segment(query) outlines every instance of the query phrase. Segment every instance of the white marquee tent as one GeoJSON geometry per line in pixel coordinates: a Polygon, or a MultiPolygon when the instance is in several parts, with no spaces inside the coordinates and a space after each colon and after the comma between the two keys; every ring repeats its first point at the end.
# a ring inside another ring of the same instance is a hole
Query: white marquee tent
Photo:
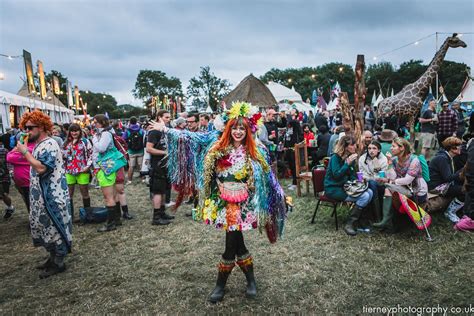
{"type": "Polygon", "coordinates": [[[62,124],[72,122],[74,118],[74,112],[62,106],[56,105],[36,99],[21,96],[0,90],[0,115],[1,119],[0,124],[0,132],[4,133],[6,129],[11,128],[14,123],[13,121],[20,118],[26,112],[38,109],[49,115],[54,123],[62,124]]]}
{"type": "Polygon", "coordinates": [[[270,91],[278,103],[279,102],[285,101],[294,102],[303,102],[302,98],[300,94],[294,90],[294,86],[292,89],[285,87],[285,86],[275,82],[270,81],[266,86],[270,91]]]}

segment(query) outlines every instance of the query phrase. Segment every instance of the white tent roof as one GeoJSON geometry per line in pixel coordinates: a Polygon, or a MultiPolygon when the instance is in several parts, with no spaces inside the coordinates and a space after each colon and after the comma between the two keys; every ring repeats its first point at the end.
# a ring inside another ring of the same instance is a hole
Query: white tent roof
{"type": "Polygon", "coordinates": [[[303,102],[302,98],[300,94],[294,90],[294,86],[290,89],[278,83],[276,83],[271,81],[266,85],[276,100],[279,102],[286,100],[293,102],[303,102]]]}
{"type": "Polygon", "coordinates": [[[382,95],[383,94],[379,94],[379,95],[374,105],[372,106],[377,107],[378,107],[378,104],[384,99],[382,95]]]}
{"type": "Polygon", "coordinates": [[[468,77],[465,82],[462,89],[460,94],[459,95],[456,99],[458,101],[462,103],[469,102],[474,102],[474,78],[470,78],[468,77]]]}
{"type": "Polygon", "coordinates": [[[1,90],[0,91],[0,103],[2,104],[20,106],[27,107],[33,109],[37,109],[54,111],[55,110],[61,112],[74,113],[73,111],[61,106],[54,106],[53,104],[49,103],[39,100],[25,97],[14,94],[1,90]]]}
{"type": "Polygon", "coordinates": [[[287,111],[293,108],[297,109],[300,113],[301,112],[309,113],[309,111],[314,111],[313,107],[309,104],[304,102],[295,102],[291,104],[287,103],[279,103],[278,106],[280,111],[287,111]]]}

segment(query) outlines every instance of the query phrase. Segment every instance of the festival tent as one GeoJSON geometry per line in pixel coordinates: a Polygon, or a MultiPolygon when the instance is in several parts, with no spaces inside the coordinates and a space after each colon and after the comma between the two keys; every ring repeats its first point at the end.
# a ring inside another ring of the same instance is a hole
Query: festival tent
{"type": "Polygon", "coordinates": [[[300,112],[309,113],[309,111],[314,111],[313,107],[308,103],[302,102],[297,102],[291,103],[291,104],[287,102],[283,102],[278,104],[279,111],[288,111],[291,109],[295,109],[299,111],[300,112]]]}
{"type": "Polygon", "coordinates": [[[240,101],[248,102],[256,106],[268,108],[276,105],[277,103],[274,96],[264,83],[255,77],[251,73],[241,81],[237,86],[237,87],[224,97],[223,101],[225,102],[227,108],[230,108],[233,102],[240,101]]]}
{"type": "Polygon", "coordinates": [[[470,103],[468,104],[474,105],[474,77],[467,77],[465,82],[464,83],[460,93],[456,99],[456,101],[458,101],[463,104],[466,103],[470,103]]]}
{"type": "Polygon", "coordinates": [[[380,93],[374,105],[372,106],[375,108],[377,108],[379,103],[384,99],[381,93],[380,93]]]}
{"type": "Polygon", "coordinates": [[[297,92],[295,90],[293,86],[292,89],[291,89],[285,86],[275,82],[271,81],[266,85],[274,97],[278,102],[286,101],[293,102],[301,102],[303,101],[301,95],[297,92]]]}
{"type": "Polygon", "coordinates": [[[74,118],[74,112],[65,107],[52,104],[39,99],[26,97],[0,90],[0,131],[5,133],[5,130],[18,124],[21,117],[25,112],[37,109],[42,111],[50,116],[55,123],[63,124],[72,122],[74,118]]]}

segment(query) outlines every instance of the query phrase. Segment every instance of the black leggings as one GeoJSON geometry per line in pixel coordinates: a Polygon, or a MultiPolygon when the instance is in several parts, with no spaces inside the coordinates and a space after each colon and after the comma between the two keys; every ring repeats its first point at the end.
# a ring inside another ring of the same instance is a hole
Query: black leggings
{"type": "Polygon", "coordinates": [[[245,245],[242,232],[240,231],[233,231],[231,232],[226,232],[225,250],[222,256],[223,260],[235,260],[235,256],[242,256],[248,253],[248,251],[245,245]]]}

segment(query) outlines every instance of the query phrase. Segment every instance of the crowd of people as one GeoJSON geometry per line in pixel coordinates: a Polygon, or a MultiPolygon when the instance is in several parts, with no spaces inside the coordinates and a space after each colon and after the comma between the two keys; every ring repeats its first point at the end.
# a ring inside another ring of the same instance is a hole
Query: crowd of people
{"type": "Polygon", "coordinates": [[[72,224],[80,219],[73,206],[74,194],[78,186],[84,208],[91,208],[90,187],[95,185],[101,190],[107,213],[106,224],[97,230],[102,233],[116,230],[123,220],[134,219],[127,206],[126,185],[131,184],[137,172],[141,183],[149,187],[152,212],[152,225],[169,225],[175,217],[166,208],[176,208],[185,200],[194,207],[189,215],[226,232],[225,250],[219,264],[216,286],[209,299],[212,303],[222,300],[227,280],[234,266],[238,265],[247,277],[247,297],[256,296],[256,284],[253,272],[253,259],[245,245],[242,231],[258,228],[265,230],[270,241],[274,243],[283,230],[286,212],[291,206],[279,184],[278,177],[292,177],[287,190],[295,190],[297,180],[294,146],[299,143],[305,142],[313,168],[326,168],[325,195],[334,200],[349,202],[352,206],[345,230],[348,235],[356,235],[365,218],[371,218],[373,227],[395,232],[394,218],[396,214],[393,201],[404,188],[408,190],[407,196],[423,208],[431,194],[450,200],[444,214],[451,222],[472,221],[474,206],[474,119],[465,117],[458,104],[443,104],[441,113],[435,113],[436,105],[433,101],[418,119],[422,129],[416,138],[421,155],[416,155],[414,145],[408,140],[411,136],[404,124],[380,121],[369,106],[364,110],[365,130],[362,135],[363,148],[357,148],[358,141],[343,127],[341,110],[301,113],[294,109],[279,112],[272,108],[259,111],[248,103],[237,103],[224,115],[182,112],[174,120],[168,110],[159,110],[154,120],[139,122],[134,116],[123,124],[112,123],[106,115],[97,114],[88,126],[76,123],[59,126],[53,124],[47,115],[39,111],[24,113],[18,128],[0,136],[0,166],[1,196],[6,206],[4,219],[8,220],[16,212],[9,194],[11,178],[21,196],[29,213],[31,234],[35,245],[44,247],[50,255],[47,261],[39,267],[41,279],[65,271],[64,259],[72,248],[72,224]],[[348,194],[346,184],[354,181],[367,184],[358,194],[348,194]],[[171,201],[172,189],[178,193],[175,201],[171,201]],[[440,148],[432,158],[430,152],[435,148],[440,148]]]}

